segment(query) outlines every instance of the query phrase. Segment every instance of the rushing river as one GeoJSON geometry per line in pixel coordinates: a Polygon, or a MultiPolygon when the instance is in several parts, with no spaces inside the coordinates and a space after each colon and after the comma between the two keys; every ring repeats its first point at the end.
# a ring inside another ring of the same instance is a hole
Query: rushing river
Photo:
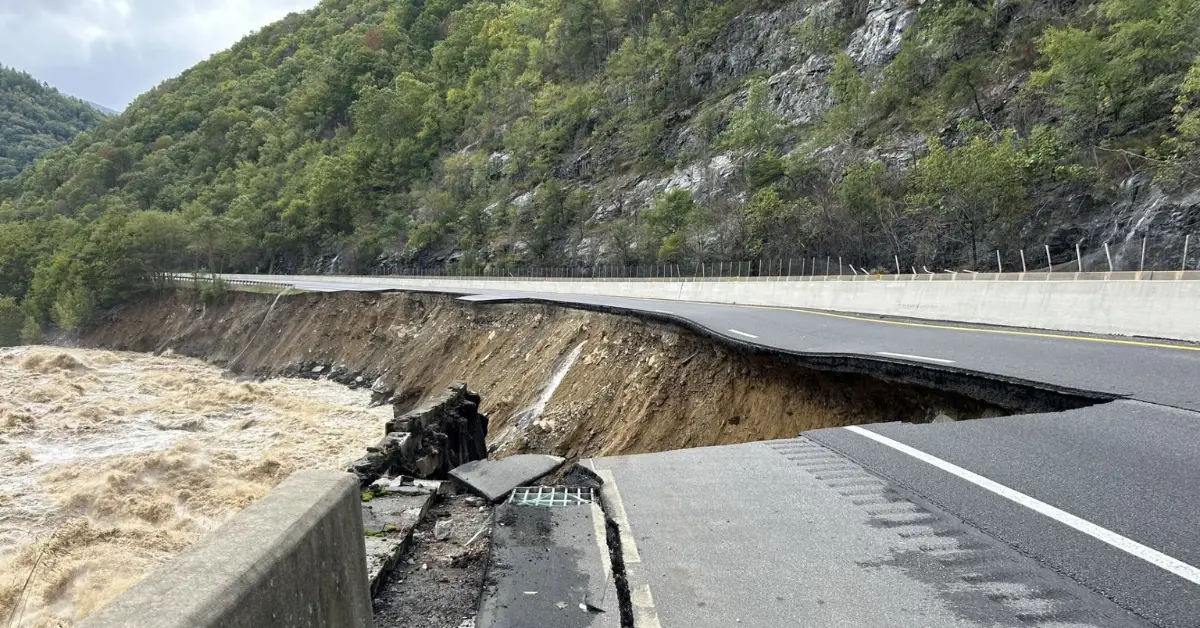
{"type": "Polygon", "coordinates": [[[104,604],[265,493],[294,470],[314,468],[341,469],[380,436],[391,407],[368,409],[369,392],[351,390],[331,382],[288,380],[238,382],[218,368],[190,358],[45,347],[0,348],[0,626],[69,626],[104,604]]]}

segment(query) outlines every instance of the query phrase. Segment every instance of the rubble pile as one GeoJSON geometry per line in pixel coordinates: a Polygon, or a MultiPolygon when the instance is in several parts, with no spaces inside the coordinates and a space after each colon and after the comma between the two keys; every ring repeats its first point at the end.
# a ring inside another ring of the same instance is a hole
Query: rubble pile
{"type": "Polygon", "coordinates": [[[407,476],[425,479],[445,479],[450,470],[463,464],[488,457],[486,439],[489,418],[478,410],[481,397],[468,389],[464,382],[456,382],[439,396],[427,401],[414,410],[401,413],[399,404],[394,404],[396,415],[386,425],[384,438],[375,445],[368,448],[368,455],[350,464],[349,471],[357,475],[362,486],[367,487],[381,477],[407,476]]]}

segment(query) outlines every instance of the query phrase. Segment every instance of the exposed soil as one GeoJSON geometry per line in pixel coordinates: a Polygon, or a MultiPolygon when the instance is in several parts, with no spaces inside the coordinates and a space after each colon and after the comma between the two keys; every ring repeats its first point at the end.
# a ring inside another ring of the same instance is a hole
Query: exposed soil
{"type": "Polygon", "coordinates": [[[487,567],[490,544],[490,525],[491,507],[465,495],[443,497],[414,533],[412,543],[374,602],[375,627],[380,628],[455,628],[473,626],[487,567]],[[450,528],[450,537],[443,540],[435,539],[434,530],[439,521],[450,528]]]}
{"type": "Polygon", "coordinates": [[[457,380],[465,380],[484,397],[482,410],[491,416],[489,439],[497,455],[533,451],[573,457],[638,453],[789,437],[808,429],[889,421],[925,422],[940,416],[957,419],[1006,414],[1003,409],[960,394],[885,381],[866,375],[816,371],[765,355],[752,354],[675,327],[608,314],[528,304],[490,305],[465,303],[445,296],[404,294],[303,294],[284,297],[231,292],[221,304],[205,307],[188,291],[148,296],[114,311],[81,340],[88,345],[151,352],[171,351],[201,358],[259,379],[321,365],[356,374],[415,403],[457,380]],[[542,394],[551,383],[558,383],[551,396],[542,394]],[[573,351],[577,358],[565,369],[573,351]]]}

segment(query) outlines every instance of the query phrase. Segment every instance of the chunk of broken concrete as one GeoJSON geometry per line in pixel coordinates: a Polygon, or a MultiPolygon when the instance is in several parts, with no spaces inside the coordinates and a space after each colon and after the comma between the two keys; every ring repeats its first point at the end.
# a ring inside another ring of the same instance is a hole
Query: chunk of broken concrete
{"type": "Polygon", "coordinates": [[[446,541],[451,537],[453,530],[453,524],[451,520],[447,519],[443,519],[436,522],[433,531],[434,538],[438,541],[446,541]]]}
{"type": "Polygon", "coordinates": [[[512,456],[499,460],[479,460],[462,465],[450,471],[450,475],[469,490],[495,503],[500,502],[517,487],[527,485],[557,470],[565,462],[564,458],[546,455],[532,455],[525,454],[512,456]]]}
{"type": "Polygon", "coordinates": [[[449,494],[450,490],[450,485],[449,481],[417,479],[413,481],[413,485],[432,494],[443,496],[449,494]]]}

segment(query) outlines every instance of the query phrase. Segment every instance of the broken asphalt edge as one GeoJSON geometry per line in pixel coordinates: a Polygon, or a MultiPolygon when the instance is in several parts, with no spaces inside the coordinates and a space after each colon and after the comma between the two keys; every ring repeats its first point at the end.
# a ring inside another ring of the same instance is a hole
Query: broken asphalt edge
{"type": "Polygon", "coordinates": [[[620,527],[611,513],[614,507],[615,499],[612,486],[607,484],[596,471],[580,461],[573,466],[573,470],[595,482],[599,487],[600,503],[598,504],[604,516],[605,526],[606,546],[608,550],[613,580],[616,589],[621,628],[649,628],[636,626],[633,609],[631,590],[628,580],[628,574],[624,559],[620,527]]]}
{"type": "MultiPolygon", "coordinates": [[[[426,495],[422,507],[414,524],[406,530],[395,546],[391,548],[377,570],[373,573],[368,572],[371,599],[373,600],[379,593],[388,580],[403,555],[411,545],[415,530],[423,523],[431,509],[433,503],[437,496],[431,493],[426,495]]],[[[367,531],[364,527],[364,537],[367,531]]]]}

